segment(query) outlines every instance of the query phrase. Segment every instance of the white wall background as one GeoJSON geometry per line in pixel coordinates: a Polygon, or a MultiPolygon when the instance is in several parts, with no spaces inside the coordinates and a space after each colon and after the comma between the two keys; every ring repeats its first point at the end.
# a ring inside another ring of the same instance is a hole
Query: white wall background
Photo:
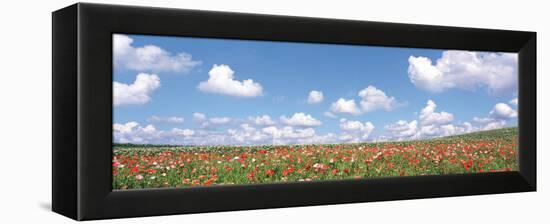
{"type": "MultiPolygon", "coordinates": [[[[550,113],[550,103],[544,99],[550,95],[549,64],[542,63],[549,60],[550,27],[544,18],[548,19],[548,7],[544,1],[486,1],[472,0],[450,1],[433,0],[429,1],[351,1],[341,0],[324,2],[320,1],[274,0],[257,1],[234,0],[157,1],[153,0],[127,1],[91,1],[96,2],[179,8],[289,15],[409,23],[538,31],[538,158],[539,184],[537,193],[523,193],[385,202],[246,211],[96,221],[102,223],[283,223],[295,222],[302,223],[446,223],[539,223],[550,220],[547,207],[550,200],[549,176],[550,160],[548,137],[550,121],[545,115],[550,113]]],[[[73,221],[49,211],[51,200],[51,12],[75,2],[72,1],[51,0],[47,1],[3,1],[0,16],[0,109],[0,223],[69,223],[73,221]]]]}

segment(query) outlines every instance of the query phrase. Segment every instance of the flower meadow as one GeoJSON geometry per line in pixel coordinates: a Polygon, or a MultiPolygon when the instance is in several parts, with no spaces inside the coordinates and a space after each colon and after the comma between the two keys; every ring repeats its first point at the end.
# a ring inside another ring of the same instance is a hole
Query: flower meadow
{"type": "Polygon", "coordinates": [[[228,146],[184,146],[116,144],[113,147],[112,173],[113,177],[113,189],[122,189],[209,186],[220,185],[332,180],[397,176],[435,175],[508,171],[517,170],[518,136],[517,127],[513,127],[426,140],[393,142],[301,145],[228,146]]]}

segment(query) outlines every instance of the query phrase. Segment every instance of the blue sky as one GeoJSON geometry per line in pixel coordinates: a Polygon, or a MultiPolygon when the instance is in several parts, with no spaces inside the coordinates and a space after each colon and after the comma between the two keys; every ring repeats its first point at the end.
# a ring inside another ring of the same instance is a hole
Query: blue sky
{"type": "Polygon", "coordinates": [[[127,35],[114,35],[114,42],[114,138],[116,142],[183,144],[187,145],[230,144],[285,144],[372,141],[427,138],[516,125],[517,119],[517,70],[517,55],[511,54],[385,47],[218,39],[127,35]],[[269,124],[255,124],[249,117],[270,116],[269,124]],[[356,106],[353,113],[347,113],[349,105],[337,104],[339,98],[349,103],[352,99],[356,106]],[[322,92],[322,100],[317,97],[315,103],[307,101],[312,90],[322,92]],[[206,119],[197,119],[195,112],[203,114],[206,119]],[[360,97],[360,92],[370,86],[369,90],[360,97]],[[143,81],[135,81],[141,72],[143,81]],[[232,77],[220,79],[232,72],[232,77]],[[242,84],[250,78],[249,85],[242,84]]]}

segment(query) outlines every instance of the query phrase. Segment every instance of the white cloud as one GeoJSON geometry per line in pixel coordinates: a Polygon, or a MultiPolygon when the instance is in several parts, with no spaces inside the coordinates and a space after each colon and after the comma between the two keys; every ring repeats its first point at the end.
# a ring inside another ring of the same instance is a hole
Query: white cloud
{"type": "Polygon", "coordinates": [[[517,54],[513,53],[488,53],[450,50],[443,52],[442,57],[436,60],[435,66],[429,58],[410,56],[408,60],[409,64],[408,71],[408,75],[412,83],[419,88],[432,92],[441,92],[446,90],[455,88],[473,91],[481,87],[486,87],[492,93],[499,93],[505,91],[515,91],[517,88],[517,83],[518,79],[517,74],[517,54]]]}
{"type": "MultiPolygon", "coordinates": [[[[508,120],[512,119],[517,117],[517,111],[513,109],[508,105],[504,103],[497,103],[489,113],[488,117],[473,117],[474,122],[479,123],[477,124],[483,125],[478,129],[484,130],[488,130],[501,128],[506,126],[508,120]]],[[[511,103],[514,101],[512,99],[511,103]]]]}
{"type": "Polygon", "coordinates": [[[340,136],[340,140],[357,142],[367,140],[370,135],[374,129],[375,127],[371,122],[367,122],[363,123],[359,121],[350,120],[344,119],[340,119],[340,128],[345,132],[340,136]]]}
{"type": "Polygon", "coordinates": [[[147,119],[148,122],[168,123],[182,123],[184,122],[184,118],[182,117],[173,116],[169,117],[162,117],[154,115],[147,119]]]}
{"type": "Polygon", "coordinates": [[[499,119],[492,117],[485,117],[481,118],[477,117],[474,117],[473,120],[476,123],[480,125],[482,125],[477,129],[484,130],[489,130],[501,128],[506,126],[506,121],[501,119],[499,119]]]}
{"type": "Polygon", "coordinates": [[[169,52],[155,45],[146,45],[142,47],[132,47],[133,39],[126,35],[114,34],[113,37],[113,47],[114,67],[140,71],[167,72],[180,72],[184,73],[188,72],[197,66],[202,62],[193,60],[190,54],[183,52],[173,55],[169,52]]]}
{"type": "Polygon", "coordinates": [[[449,124],[440,126],[440,131],[439,136],[446,136],[457,135],[471,132],[479,130],[478,129],[478,128],[473,126],[472,124],[468,122],[464,122],[463,124],[457,125],[449,124]]]}
{"type": "Polygon", "coordinates": [[[284,124],[292,126],[299,126],[308,127],[317,126],[321,125],[321,121],[318,120],[312,117],[311,115],[300,112],[299,113],[295,113],[292,117],[288,118],[285,116],[281,116],[280,119],[284,124]]]}
{"type": "Polygon", "coordinates": [[[193,121],[200,123],[206,120],[206,115],[202,114],[204,113],[195,112],[194,114],[193,112],[193,121]]]}
{"type": "Polygon", "coordinates": [[[218,125],[229,124],[227,123],[231,122],[231,118],[227,117],[213,117],[209,119],[209,122],[213,124],[218,125]]]}
{"type": "Polygon", "coordinates": [[[150,101],[153,91],[160,87],[160,79],[156,74],[151,74],[141,73],[137,75],[135,82],[131,84],[126,84],[117,82],[113,82],[113,103],[115,106],[135,104],[133,105],[141,105],[146,103],[150,101]]]}
{"type": "Polygon", "coordinates": [[[385,129],[392,135],[391,138],[395,138],[399,140],[406,139],[413,139],[418,136],[418,122],[415,120],[408,122],[404,120],[399,120],[398,122],[390,124],[385,126],[385,129]]]}
{"type": "Polygon", "coordinates": [[[343,133],[338,136],[338,140],[340,140],[342,142],[346,142],[350,143],[354,142],[356,143],[360,141],[358,137],[352,134],[348,133],[343,133]]]}
{"type": "Polygon", "coordinates": [[[491,117],[498,119],[504,119],[504,120],[513,118],[517,117],[517,111],[513,109],[508,105],[504,103],[497,103],[494,107],[489,113],[491,117]]]}
{"type": "Polygon", "coordinates": [[[229,117],[212,117],[208,118],[205,114],[197,112],[194,112],[192,118],[193,116],[193,120],[197,125],[198,123],[200,127],[204,129],[214,129],[221,126],[226,125],[233,124],[234,119],[233,119],[229,117]]]}
{"type": "Polygon", "coordinates": [[[517,111],[513,109],[508,105],[504,103],[497,103],[489,113],[488,117],[473,117],[473,121],[481,126],[477,129],[484,130],[490,130],[495,129],[502,128],[506,126],[508,120],[512,119],[517,117],[517,111]]]}
{"type": "Polygon", "coordinates": [[[367,122],[363,123],[359,121],[350,120],[344,119],[340,119],[340,128],[345,131],[367,131],[369,132],[373,130],[375,128],[374,127],[371,122],[367,122]]]}
{"type": "MultiPolygon", "coordinates": [[[[257,128],[248,123],[241,123],[239,126],[221,130],[198,129],[198,130],[174,128],[170,130],[157,130],[153,125],[141,126],[136,122],[132,121],[124,124],[117,123],[113,124],[113,130],[114,142],[119,143],[152,144],[167,144],[190,145],[250,145],[279,144],[301,144],[324,143],[333,143],[338,142],[337,136],[331,133],[320,135],[316,135],[314,128],[298,128],[290,126],[276,127],[278,126],[270,126],[262,128],[257,128]]],[[[210,122],[208,119],[204,122],[210,122]]]]}
{"type": "Polygon", "coordinates": [[[148,125],[144,127],[140,126],[139,123],[133,121],[124,124],[114,123],[113,126],[113,134],[114,142],[121,143],[134,143],[143,144],[152,143],[156,142],[161,139],[163,132],[158,130],[152,125],[148,125]]]}
{"type": "Polygon", "coordinates": [[[338,136],[332,133],[326,133],[328,134],[321,135],[317,135],[317,134],[311,137],[300,139],[299,140],[299,144],[325,144],[338,143],[338,136]]]}
{"type": "Polygon", "coordinates": [[[283,144],[303,144],[326,143],[332,143],[337,142],[337,136],[331,133],[323,135],[316,135],[314,128],[297,128],[290,126],[279,127],[275,126],[270,126],[259,129],[252,127],[249,123],[240,124],[240,129],[228,129],[227,134],[229,135],[228,140],[224,143],[244,144],[248,145],[253,144],[274,144],[278,145],[283,144]]]}
{"type": "Polygon", "coordinates": [[[195,131],[190,129],[185,129],[173,128],[172,131],[172,133],[186,137],[193,136],[195,133],[195,131]]]}
{"type": "MultiPolygon", "coordinates": [[[[358,96],[361,98],[360,102],[361,108],[358,107],[354,99],[347,100],[343,98],[339,98],[336,102],[333,102],[329,110],[336,113],[345,113],[349,114],[358,115],[362,113],[367,113],[376,110],[382,109],[386,111],[390,111],[401,105],[394,97],[387,96],[386,93],[372,85],[369,85],[364,89],[358,92],[358,96]]],[[[330,113],[328,116],[330,117],[330,113]]]]}
{"type": "Polygon", "coordinates": [[[331,112],[330,111],[326,111],[322,114],[325,116],[331,118],[337,118],[337,116],[331,112]]]}
{"type": "Polygon", "coordinates": [[[244,97],[248,98],[255,97],[263,95],[263,89],[261,84],[255,82],[251,79],[240,81],[234,79],[234,71],[227,65],[213,65],[212,69],[209,72],[209,79],[206,81],[200,82],[197,87],[200,91],[220,94],[238,97],[244,97]]]}
{"type": "MultiPolygon", "coordinates": [[[[385,137],[385,139],[405,140],[430,138],[461,134],[479,130],[480,128],[474,126],[468,122],[457,124],[450,123],[455,119],[453,115],[444,111],[436,112],[437,104],[430,99],[420,113],[419,116],[420,123],[416,120],[409,122],[400,119],[398,122],[385,126],[385,129],[389,132],[389,136],[385,137]]],[[[475,120],[480,118],[474,118],[475,120]]]]}
{"type": "Polygon", "coordinates": [[[256,130],[257,129],[251,126],[251,125],[247,123],[244,123],[239,126],[244,130],[248,132],[252,132],[256,130]]]}
{"type": "Polygon", "coordinates": [[[450,124],[440,125],[434,125],[422,126],[419,134],[422,138],[433,137],[441,137],[445,136],[456,135],[470,132],[478,130],[479,129],[474,127],[468,122],[464,122],[463,124],[459,125],[450,124]]]}
{"type": "Polygon", "coordinates": [[[269,136],[261,131],[253,127],[246,123],[245,124],[241,124],[241,130],[232,129],[228,129],[227,132],[229,134],[229,138],[239,144],[256,144],[266,142],[269,138],[269,136]]]}
{"type": "Polygon", "coordinates": [[[286,139],[284,138],[292,139],[303,138],[307,138],[315,136],[315,130],[312,128],[299,129],[295,129],[291,126],[287,126],[280,128],[274,126],[270,126],[262,129],[263,132],[270,135],[275,139],[286,139]]]}
{"type": "Polygon", "coordinates": [[[511,105],[518,106],[518,98],[515,98],[509,101],[509,102],[511,105]]]}
{"type": "Polygon", "coordinates": [[[360,103],[363,112],[368,112],[380,109],[384,109],[386,111],[390,111],[397,107],[398,103],[394,97],[388,97],[385,92],[373,86],[369,85],[368,87],[360,91],[358,94],[362,99],[360,103]]]}
{"type": "Polygon", "coordinates": [[[481,129],[484,130],[489,130],[502,128],[506,126],[506,121],[502,120],[495,120],[493,121],[488,123],[484,125],[481,129]]]}
{"type": "Polygon", "coordinates": [[[473,120],[474,122],[483,124],[491,122],[495,120],[494,118],[486,117],[481,117],[483,118],[478,117],[474,117],[473,120]]]}
{"type": "Polygon", "coordinates": [[[128,133],[132,131],[134,127],[136,127],[140,124],[132,121],[125,124],[121,124],[117,123],[113,124],[113,131],[115,132],[124,133],[128,133]]]}
{"type": "Polygon", "coordinates": [[[348,100],[342,99],[344,98],[339,98],[336,102],[332,103],[330,110],[333,112],[338,113],[346,113],[356,115],[360,114],[361,112],[353,99],[348,100]]]}
{"type": "Polygon", "coordinates": [[[113,139],[115,143],[123,143],[146,144],[175,144],[196,145],[196,142],[202,141],[202,137],[196,137],[196,131],[189,129],[184,129],[174,128],[170,130],[158,130],[151,124],[144,126],[139,125],[137,122],[132,121],[124,124],[114,123],[113,126],[113,139]]]}
{"type": "Polygon", "coordinates": [[[422,125],[438,125],[447,124],[453,120],[454,116],[451,114],[444,111],[439,112],[439,113],[434,111],[437,107],[437,105],[431,100],[429,100],[426,107],[421,110],[419,117],[422,125]]]}
{"type": "Polygon", "coordinates": [[[309,104],[314,104],[321,103],[323,101],[324,97],[322,92],[320,91],[319,91],[314,90],[310,91],[307,102],[309,104]]]}
{"type": "Polygon", "coordinates": [[[256,125],[265,126],[274,125],[275,123],[271,118],[269,115],[264,115],[260,116],[254,117],[249,117],[249,120],[256,125]]]}

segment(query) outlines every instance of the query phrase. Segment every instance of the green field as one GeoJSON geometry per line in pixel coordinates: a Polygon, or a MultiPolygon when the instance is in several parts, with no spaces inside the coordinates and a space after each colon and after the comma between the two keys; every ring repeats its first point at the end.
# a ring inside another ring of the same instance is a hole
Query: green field
{"type": "Polygon", "coordinates": [[[465,173],[510,171],[517,170],[518,134],[517,127],[506,128],[427,140],[395,142],[339,144],[242,146],[206,146],[202,147],[186,146],[118,144],[113,145],[113,189],[119,189],[204,186],[230,184],[241,184],[308,181],[397,176],[435,175],[465,173]]]}

